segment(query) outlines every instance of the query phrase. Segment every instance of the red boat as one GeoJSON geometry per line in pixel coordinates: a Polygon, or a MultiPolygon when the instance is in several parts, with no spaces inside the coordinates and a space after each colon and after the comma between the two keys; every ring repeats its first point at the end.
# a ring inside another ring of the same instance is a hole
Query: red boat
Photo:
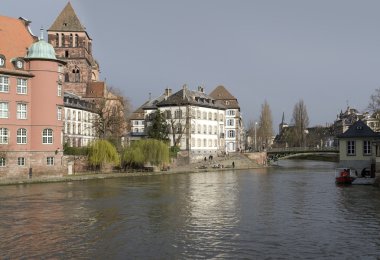
{"type": "Polygon", "coordinates": [[[341,169],[336,169],[335,178],[335,179],[336,184],[352,184],[352,183],[355,179],[354,174],[352,170],[348,168],[339,168],[341,169]]]}

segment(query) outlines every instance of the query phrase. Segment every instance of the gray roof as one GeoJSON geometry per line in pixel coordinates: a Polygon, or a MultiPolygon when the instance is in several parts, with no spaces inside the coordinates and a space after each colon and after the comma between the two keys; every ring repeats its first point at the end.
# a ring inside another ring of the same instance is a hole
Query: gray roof
{"type": "Polygon", "coordinates": [[[362,121],[360,120],[351,125],[347,131],[342,134],[338,135],[337,137],[341,139],[344,138],[356,138],[369,137],[371,138],[380,137],[380,135],[372,130],[369,126],[368,126],[362,121]]]}
{"type": "Polygon", "coordinates": [[[85,28],[84,27],[81,23],[74,10],[70,2],[68,2],[64,9],[62,11],[56,19],[53,24],[49,29],[48,31],[58,31],[77,32],[85,32],[85,28]]]}
{"type": "Polygon", "coordinates": [[[193,91],[186,89],[188,88],[183,88],[183,89],[177,92],[158,103],[156,105],[157,107],[174,106],[190,105],[219,109],[226,109],[224,106],[216,102],[215,99],[201,91],[193,91]]]}

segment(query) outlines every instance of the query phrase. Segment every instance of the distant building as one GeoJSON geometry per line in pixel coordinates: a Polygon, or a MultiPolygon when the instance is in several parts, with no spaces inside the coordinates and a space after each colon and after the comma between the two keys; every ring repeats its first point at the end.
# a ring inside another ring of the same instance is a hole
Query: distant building
{"type": "Polygon", "coordinates": [[[38,40],[31,32],[29,26],[30,22],[22,18],[17,19],[4,16],[0,16],[1,29],[0,34],[0,156],[0,177],[27,177],[30,172],[34,175],[47,174],[62,174],[64,170],[62,165],[63,147],[63,131],[64,107],[62,85],[63,73],[66,62],[56,58],[54,48],[43,39],[43,33],[38,40]]]}

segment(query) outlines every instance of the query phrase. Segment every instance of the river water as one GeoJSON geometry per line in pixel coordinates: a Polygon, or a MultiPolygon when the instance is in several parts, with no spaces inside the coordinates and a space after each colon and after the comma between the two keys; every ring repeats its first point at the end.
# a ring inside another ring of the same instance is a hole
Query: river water
{"type": "Polygon", "coordinates": [[[375,259],[380,256],[380,189],[369,186],[338,187],[334,183],[333,170],[336,164],[307,161],[281,161],[278,167],[263,169],[137,177],[50,184],[35,184],[0,187],[0,259],[52,259],[235,259],[292,259],[296,258],[309,259],[354,259],[358,258],[375,259]]]}

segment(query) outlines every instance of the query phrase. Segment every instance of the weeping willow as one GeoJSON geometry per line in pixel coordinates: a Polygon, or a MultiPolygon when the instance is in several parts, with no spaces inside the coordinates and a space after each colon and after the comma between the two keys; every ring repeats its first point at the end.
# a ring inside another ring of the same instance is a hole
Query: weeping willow
{"type": "Polygon", "coordinates": [[[90,145],[89,150],[89,164],[92,166],[100,166],[100,167],[105,163],[111,163],[116,166],[120,163],[120,158],[118,153],[115,147],[109,142],[105,140],[97,140],[90,145]]]}
{"type": "Polygon", "coordinates": [[[151,164],[156,166],[169,163],[169,149],[168,145],[164,142],[154,139],[144,139],[135,142],[128,148],[124,151],[123,156],[123,160],[126,164],[131,165],[141,166],[147,163],[151,164]]]}

